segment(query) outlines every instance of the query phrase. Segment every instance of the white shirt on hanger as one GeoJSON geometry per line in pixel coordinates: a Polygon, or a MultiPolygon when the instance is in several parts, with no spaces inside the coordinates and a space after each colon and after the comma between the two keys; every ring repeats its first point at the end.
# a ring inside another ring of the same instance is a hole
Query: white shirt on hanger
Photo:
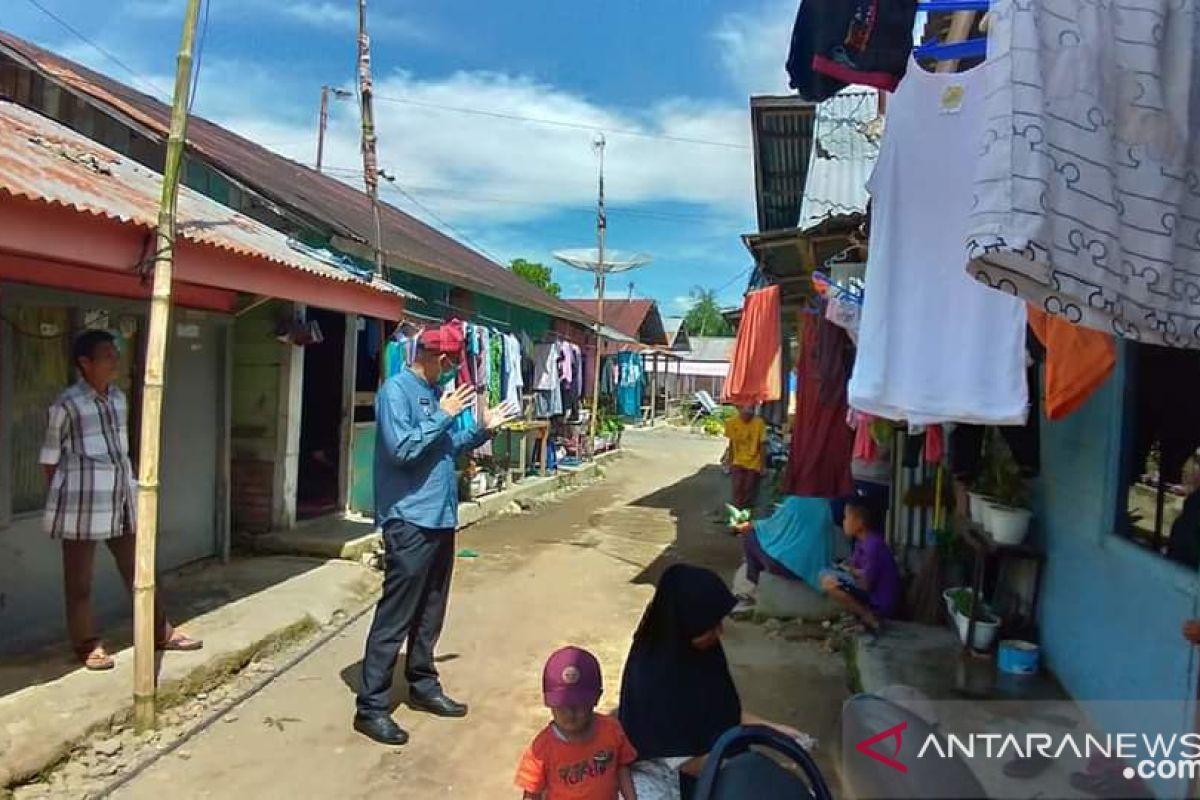
{"type": "Polygon", "coordinates": [[[979,68],[963,73],[930,74],[913,62],[888,107],[888,121],[878,161],[867,187],[873,197],[869,252],[857,355],[848,391],[851,407],[873,415],[924,424],[948,421],[1018,426],[1026,421],[1028,405],[1025,365],[1026,312],[1023,301],[981,285],[966,274],[964,236],[973,202],[972,180],[983,122],[985,84],[979,68]]]}

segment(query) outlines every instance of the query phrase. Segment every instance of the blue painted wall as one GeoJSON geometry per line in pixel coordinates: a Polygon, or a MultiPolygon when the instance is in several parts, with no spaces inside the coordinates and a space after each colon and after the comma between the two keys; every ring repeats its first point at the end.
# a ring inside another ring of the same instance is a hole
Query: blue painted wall
{"type": "Polygon", "coordinates": [[[1113,376],[1078,412],[1059,422],[1042,421],[1042,475],[1035,485],[1035,526],[1048,555],[1040,612],[1041,634],[1046,663],[1077,701],[1141,701],[1141,706],[1134,704],[1095,706],[1096,723],[1113,731],[1169,733],[1190,731],[1190,716],[1185,706],[1195,695],[1196,679],[1193,655],[1179,632],[1183,621],[1197,615],[1198,575],[1113,535],[1118,496],[1123,405],[1124,357],[1113,376]]]}

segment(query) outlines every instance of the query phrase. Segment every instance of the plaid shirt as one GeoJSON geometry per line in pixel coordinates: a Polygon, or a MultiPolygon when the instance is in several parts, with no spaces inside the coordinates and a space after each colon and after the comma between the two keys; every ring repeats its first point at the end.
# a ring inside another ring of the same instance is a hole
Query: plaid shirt
{"type": "Polygon", "coordinates": [[[49,409],[49,426],[40,458],[41,465],[57,466],[49,490],[44,517],[45,528],[52,537],[73,540],[104,540],[120,536],[133,527],[135,480],[128,449],[128,407],[124,394],[115,386],[109,388],[107,395],[100,394],[82,380],[61,394],[49,409]]]}

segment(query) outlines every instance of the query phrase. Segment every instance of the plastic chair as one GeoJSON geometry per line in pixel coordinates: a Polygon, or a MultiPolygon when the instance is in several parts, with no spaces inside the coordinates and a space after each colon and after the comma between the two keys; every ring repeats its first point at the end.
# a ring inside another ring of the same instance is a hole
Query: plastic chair
{"type": "Polygon", "coordinates": [[[798,742],[769,728],[761,726],[740,726],[724,733],[714,746],[692,796],[693,800],[824,800],[833,799],[825,779],[811,757],[798,742]],[[772,750],[798,766],[801,775],[789,770],[773,759],[759,752],[751,751],[751,746],[772,750]]]}

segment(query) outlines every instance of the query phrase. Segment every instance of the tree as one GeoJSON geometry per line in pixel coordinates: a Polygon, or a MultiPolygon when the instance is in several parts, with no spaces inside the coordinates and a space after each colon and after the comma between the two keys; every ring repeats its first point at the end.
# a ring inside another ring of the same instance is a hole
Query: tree
{"type": "Polygon", "coordinates": [[[696,287],[690,292],[691,306],[685,317],[685,323],[689,334],[699,336],[733,336],[733,329],[722,314],[715,290],[696,287]]]}
{"type": "Polygon", "coordinates": [[[520,257],[512,261],[510,266],[513,272],[526,281],[542,289],[554,297],[559,297],[561,292],[561,286],[553,281],[553,276],[550,268],[541,263],[529,261],[520,257]]]}

